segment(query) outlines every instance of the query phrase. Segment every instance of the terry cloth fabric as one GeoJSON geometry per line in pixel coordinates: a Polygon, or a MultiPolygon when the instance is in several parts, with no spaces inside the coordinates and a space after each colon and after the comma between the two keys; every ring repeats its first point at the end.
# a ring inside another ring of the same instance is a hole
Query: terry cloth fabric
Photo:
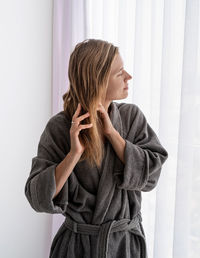
{"type": "MultiPolygon", "coordinates": [[[[79,224],[74,221],[69,217],[66,217],[66,218],[63,224],[66,227],[70,230],[76,233],[90,235],[97,235],[99,236],[98,241],[97,252],[98,250],[97,258],[107,258],[107,250],[109,238],[109,235],[114,232],[122,231],[127,230],[134,230],[137,235],[142,237],[143,239],[144,237],[140,231],[140,226],[139,224],[142,220],[140,211],[132,220],[128,219],[112,220],[102,224],[100,226],[88,224],[79,224]]],[[[145,257],[146,251],[146,247],[144,244],[143,254],[142,252],[141,257],[145,257]]],[[[56,237],[58,238],[59,233],[56,237]]],[[[56,239],[53,241],[56,242],[56,239]]]]}
{"type": "Polygon", "coordinates": [[[70,150],[70,133],[71,121],[68,120],[63,110],[50,118],[41,135],[38,146],[37,154],[32,160],[31,170],[25,185],[25,194],[32,208],[37,212],[43,212],[52,214],[59,213],[66,217],[65,222],[61,226],[54,238],[50,252],[50,258],[78,258],[82,257],[89,258],[103,257],[128,258],[147,258],[147,252],[145,234],[141,220],[135,224],[131,222],[141,213],[142,192],[148,192],[155,188],[158,182],[163,164],[168,157],[168,153],[147,121],[145,116],[138,106],[134,104],[111,102],[110,119],[114,127],[125,140],[125,147],[124,154],[125,164],[121,162],[109,141],[105,140],[105,154],[100,169],[89,167],[86,161],[82,161],[77,163],[58,195],[54,199],[53,197],[56,190],[55,171],[56,166],[62,161],[70,150]],[[121,222],[125,226],[124,230],[112,231],[116,228],[120,229],[121,222]],[[92,234],[94,228],[98,228],[98,234],[92,234]],[[128,227],[134,224],[133,229],[128,227]],[[88,228],[90,232],[85,234],[88,228]],[[81,228],[85,233],[79,231],[81,228]],[[123,223],[127,219],[127,224],[123,223]],[[73,228],[69,227],[73,224],[73,228]]]}

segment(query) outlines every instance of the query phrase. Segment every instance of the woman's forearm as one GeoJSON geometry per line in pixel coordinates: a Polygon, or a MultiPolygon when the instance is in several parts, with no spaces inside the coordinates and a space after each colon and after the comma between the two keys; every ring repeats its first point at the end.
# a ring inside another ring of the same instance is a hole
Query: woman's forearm
{"type": "Polygon", "coordinates": [[[112,145],[112,146],[120,160],[125,164],[124,154],[125,148],[125,141],[121,136],[118,131],[114,130],[110,135],[107,135],[108,140],[109,140],[112,145]]]}
{"type": "Polygon", "coordinates": [[[75,166],[79,160],[81,156],[80,154],[76,154],[76,153],[69,152],[63,160],[58,165],[55,170],[56,189],[56,191],[53,197],[54,198],[60,191],[68,178],[72,172],[75,166]]]}

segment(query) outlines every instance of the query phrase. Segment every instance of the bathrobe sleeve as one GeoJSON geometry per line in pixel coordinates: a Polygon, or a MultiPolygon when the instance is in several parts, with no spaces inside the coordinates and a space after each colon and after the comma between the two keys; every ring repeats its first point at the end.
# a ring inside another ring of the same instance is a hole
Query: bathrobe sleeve
{"type": "Polygon", "coordinates": [[[66,154],[64,154],[64,146],[63,142],[66,138],[66,127],[64,131],[63,121],[60,118],[54,119],[54,117],[49,120],[40,138],[37,151],[37,155],[32,158],[32,164],[30,174],[26,182],[25,187],[25,195],[33,209],[38,212],[52,213],[64,213],[66,209],[68,202],[68,179],[61,190],[53,200],[53,196],[56,190],[55,171],[56,167],[64,158],[66,154]]]}
{"type": "Polygon", "coordinates": [[[130,190],[146,191],[150,191],[155,188],[159,179],[163,163],[165,162],[168,157],[168,153],[164,147],[161,144],[156,134],[148,123],[145,116],[138,106],[132,103],[132,109],[129,113],[130,118],[125,120],[130,120],[130,128],[127,134],[125,141],[125,148],[124,153],[125,165],[117,157],[116,162],[116,168],[114,172],[114,175],[116,179],[118,188],[130,190]]]}

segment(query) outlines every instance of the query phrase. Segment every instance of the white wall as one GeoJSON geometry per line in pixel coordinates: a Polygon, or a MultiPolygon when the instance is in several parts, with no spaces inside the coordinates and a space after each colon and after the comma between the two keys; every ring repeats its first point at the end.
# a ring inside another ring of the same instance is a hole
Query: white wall
{"type": "Polygon", "coordinates": [[[30,172],[32,157],[36,155],[38,141],[42,131],[47,121],[51,116],[52,66],[52,1],[47,0],[39,1],[22,0],[20,1],[13,0],[11,1],[0,1],[0,138],[0,159],[1,163],[0,198],[0,257],[13,258],[47,258],[50,246],[52,214],[36,213],[29,204],[24,194],[25,182],[30,172]]]}

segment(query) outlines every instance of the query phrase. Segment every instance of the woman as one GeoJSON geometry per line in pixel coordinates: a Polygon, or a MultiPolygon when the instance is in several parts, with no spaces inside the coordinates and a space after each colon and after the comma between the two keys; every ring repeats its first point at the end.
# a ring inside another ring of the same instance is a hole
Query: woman
{"type": "Polygon", "coordinates": [[[77,44],[70,57],[68,74],[70,83],[70,87],[67,93],[63,95],[64,105],[64,110],[50,118],[40,138],[37,155],[32,160],[32,168],[25,186],[25,194],[30,204],[35,211],[49,213],[62,213],[66,218],[54,238],[52,244],[49,257],[54,258],[106,258],[132,258],[147,257],[146,241],[142,223],[141,211],[141,192],[151,191],[157,184],[163,164],[169,155],[148,123],[143,113],[137,105],[113,102],[113,100],[122,99],[128,97],[128,82],[132,77],[125,71],[118,47],[103,40],[89,39],[77,44]]]}

